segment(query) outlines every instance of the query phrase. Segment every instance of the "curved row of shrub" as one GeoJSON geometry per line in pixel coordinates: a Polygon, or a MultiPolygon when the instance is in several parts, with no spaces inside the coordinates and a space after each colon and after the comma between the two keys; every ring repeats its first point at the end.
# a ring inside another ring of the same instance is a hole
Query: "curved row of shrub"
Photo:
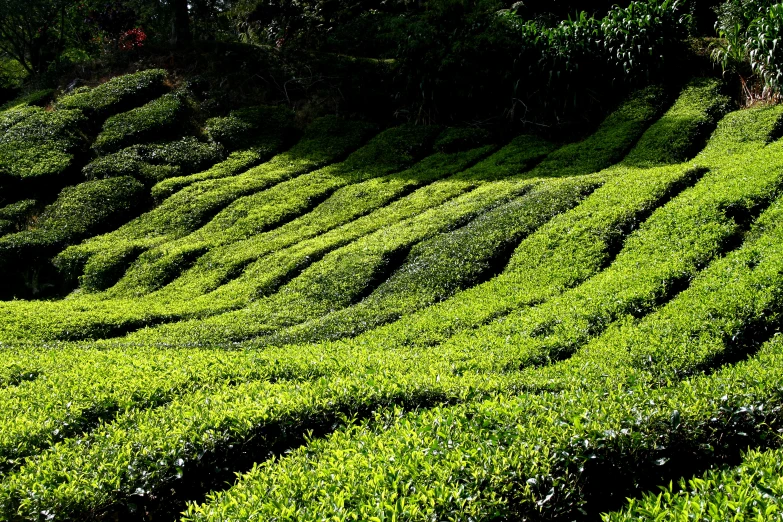
{"type": "MultiPolygon", "coordinates": [[[[779,344],[776,340],[760,357],[743,365],[749,372],[725,370],[690,382],[684,390],[675,384],[659,390],[648,386],[647,369],[619,368],[611,357],[595,358],[596,372],[563,374],[565,393],[523,396],[520,400],[499,397],[487,413],[478,404],[479,425],[472,423],[477,412],[466,406],[469,413],[444,411],[452,421],[436,420],[437,426],[460,428],[448,431],[449,446],[438,446],[439,459],[429,460],[430,466],[405,466],[411,448],[400,449],[386,437],[414,433],[427,437],[430,415],[441,415],[440,410],[413,415],[411,426],[401,428],[396,414],[383,423],[368,425],[366,438],[353,430],[345,437],[310,444],[307,452],[334,451],[343,456],[333,461],[327,454],[296,472],[297,457],[259,468],[239,485],[239,496],[244,488],[268,489],[263,482],[266,472],[289,486],[292,477],[318,492],[319,470],[324,468],[333,477],[329,491],[387,492],[386,473],[365,490],[366,472],[360,488],[344,465],[347,461],[368,470],[378,458],[394,463],[395,469],[429,485],[425,469],[437,475],[455,473],[450,456],[468,468],[463,487],[475,484],[474,470],[483,469],[495,492],[518,492],[510,500],[534,510],[550,487],[557,487],[553,510],[574,509],[606,489],[577,487],[594,469],[583,464],[596,458],[624,474],[610,493],[617,502],[623,493],[658,478],[658,474],[671,474],[732,455],[734,439],[761,444],[780,425],[775,406],[778,400],[779,344]],[[516,459],[505,444],[485,446],[478,455],[457,449],[496,438],[475,437],[478,426],[503,428],[512,418],[509,445],[524,443],[527,437],[539,437],[528,447],[539,456],[516,459]],[[522,477],[530,488],[496,489],[517,466],[530,466],[522,477]],[[713,449],[699,450],[699,462],[677,460],[709,443],[713,449]],[[638,450],[614,454],[605,446],[622,448],[631,441],[638,450]],[[557,441],[566,445],[562,451],[540,452],[540,447],[549,447],[557,441]],[[509,417],[496,417],[496,406],[509,407],[509,417]],[[500,459],[500,465],[485,467],[486,458],[500,459]],[[353,454],[353,441],[368,450],[353,454]],[[555,437],[548,446],[540,437],[555,437]],[[518,419],[527,419],[523,433],[518,419]],[[662,437],[679,438],[663,444],[662,437]],[[677,461],[667,468],[659,462],[677,461]],[[668,422],[655,421],[660,414],[668,422]],[[596,386],[607,393],[595,394],[596,386]]],[[[309,383],[249,383],[193,393],[157,410],[129,414],[87,436],[89,443],[65,442],[6,477],[0,488],[6,496],[0,505],[33,513],[45,508],[57,517],[79,516],[106,502],[123,502],[124,496],[152,494],[187,471],[197,474],[202,456],[222,452],[254,434],[270,434],[264,447],[273,446],[278,437],[288,437],[339,418],[341,412],[356,413],[398,401],[408,405],[480,398],[499,391],[531,386],[530,374],[494,376],[436,365],[425,359],[407,359],[391,352],[377,369],[344,377],[323,378],[309,383]],[[127,450],[113,448],[119,441],[127,450]],[[182,447],[183,438],[193,442],[182,447]]],[[[758,237],[729,257],[762,256],[774,274],[780,274],[781,204],[777,203],[759,222],[758,237]]],[[[727,275],[721,260],[698,277],[703,280],[727,275]]],[[[311,508],[305,493],[298,516],[324,512],[320,501],[311,508]]],[[[783,289],[780,275],[765,288],[749,280],[757,293],[783,289]]],[[[717,307],[738,297],[731,287],[714,299],[717,307]]],[[[732,346],[731,330],[720,326],[717,340],[732,346]]],[[[237,504],[228,500],[225,507],[206,506],[223,517],[237,504]]],[[[266,510],[281,506],[265,495],[255,496],[266,510]]],[[[498,508],[490,496],[488,508],[481,502],[470,502],[470,509],[498,508]]],[[[437,497],[436,508],[448,507],[451,496],[437,497]]],[[[380,510],[393,511],[400,505],[390,504],[380,510]]],[[[287,496],[299,490],[285,487],[287,496]]],[[[493,358],[479,351],[474,356],[493,358]]],[[[419,483],[419,491],[430,490],[419,483]]]]}
{"type": "MultiPolygon", "coordinates": [[[[618,219],[633,223],[679,186],[693,178],[687,168],[678,167],[665,169],[624,172],[614,172],[607,184],[591,196],[576,209],[563,215],[534,236],[543,238],[533,242],[539,249],[520,246],[518,253],[528,251],[528,257],[537,259],[543,256],[555,268],[565,269],[568,274],[577,266],[572,260],[563,264],[562,257],[547,251],[547,246],[562,243],[562,238],[568,236],[567,246],[573,246],[575,226],[579,225],[586,235],[585,248],[594,249],[597,245],[595,238],[614,233],[616,229],[627,230],[631,227],[618,225],[618,219]],[[639,194],[637,199],[628,196],[639,194]]],[[[359,339],[355,345],[345,347],[331,346],[301,347],[295,350],[270,348],[263,353],[250,355],[254,367],[263,368],[267,379],[299,379],[357,371],[369,364],[380,364],[384,356],[363,355],[374,346],[392,347],[389,335],[372,332],[359,339]]],[[[133,380],[132,385],[125,380],[107,387],[108,379],[99,373],[91,377],[88,368],[81,368],[81,380],[93,380],[112,391],[101,393],[93,392],[92,401],[101,404],[118,404],[127,399],[116,398],[117,390],[141,388],[156,390],[168,379],[177,380],[166,372],[151,372],[133,380]]],[[[65,384],[74,378],[68,370],[62,370],[51,360],[43,367],[39,361],[20,361],[19,367],[32,368],[65,384]]],[[[35,396],[44,406],[57,400],[43,389],[44,383],[28,384],[27,396],[35,396]]],[[[56,385],[54,389],[62,401],[77,402],[91,396],[66,385],[60,391],[56,385]]],[[[496,154],[468,171],[482,170],[490,163],[497,169],[500,158],[506,158],[503,164],[509,166],[507,155],[513,151],[519,153],[525,150],[508,146],[505,155],[496,154]]],[[[517,261],[518,275],[550,274],[552,270],[545,270],[546,265],[521,263],[517,261]]],[[[533,289],[550,288],[553,292],[563,284],[545,278],[532,285],[533,289]]],[[[171,361],[192,360],[193,353],[186,351],[169,354],[171,361]]],[[[497,298],[499,289],[507,287],[508,281],[500,277],[489,290],[497,298]]],[[[439,355],[440,362],[447,365],[457,360],[444,353],[439,355]]],[[[594,260],[593,271],[605,263],[605,252],[594,260]]],[[[50,408],[42,409],[54,421],[61,417],[50,408]]],[[[77,349],[76,353],[61,353],[58,358],[82,357],[77,349]]],[[[115,366],[120,376],[123,365],[118,362],[126,357],[122,353],[115,366]]],[[[477,310],[475,298],[467,301],[473,311],[477,310]]],[[[671,141],[664,135],[659,146],[666,146],[671,141]]],[[[680,99],[673,109],[681,110],[684,103],[680,99]]],[[[413,321],[401,321],[406,331],[413,321]]],[[[220,356],[224,368],[230,366],[224,356],[220,356]]],[[[644,147],[651,147],[651,140],[643,140],[644,147]]],[[[426,338],[423,331],[412,336],[426,338]]],[[[431,326],[439,323],[423,321],[424,325],[431,326]]],[[[127,369],[128,373],[138,371],[135,367],[127,369]]],[[[604,248],[613,241],[603,240],[604,248]]],[[[101,356],[111,359],[110,352],[101,356]]],[[[36,417],[32,417],[33,423],[41,421],[36,417]]],[[[101,369],[105,362],[94,365],[101,369]]],[[[198,354],[203,357],[216,356],[208,354],[198,354]]],[[[464,299],[464,291],[459,297],[464,299]]],[[[137,350],[145,350],[140,345],[137,350]]]]}
{"type": "MultiPolygon", "coordinates": [[[[530,171],[509,180],[487,183],[396,228],[402,240],[417,229],[430,238],[435,215],[443,223],[461,223],[522,194],[522,200],[548,188],[601,182],[603,187],[519,244],[507,273],[529,272],[560,246],[564,255],[574,225],[584,224],[583,262],[564,265],[561,279],[541,280],[543,303],[518,313],[543,327],[527,337],[557,359],[576,353],[570,360],[544,367],[517,369],[531,360],[523,345],[499,342],[494,350],[477,350],[466,333],[433,350],[423,343],[382,343],[383,331],[371,331],[353,341],[236,352],[123,346],[98,350],[67,346],[61,358],[44,350],[10,352],[9,363],[0,370],[0,400],[9,412],[23,403],[30,406],[24,425],[15,426],[11,416],[0,422],[12,461],[0,483],[0,510],[8,518],[37,519],[43,511],[53,519],[123,516],[134,509],[160,509],[161,495],[199,487],[216,488],[251,461],[265,461],[231,488],[190,509],[190,517],[223,520],[256,513],[271,517],[318,518],[325,514],[367,517],[576,517],[619,507],[625,497],[677,477],[737,458],[740,447],[775,444],[774,431],[780,428],[780,345],[777,337],[754,354],[775,331],[783,305],[781,202],[769,203],[781,194],[781,144],[773,142],[782,110],[769,108],[732,114],[723,119],[707,148],[693,163],[641,169],[623,164],[590,177],[543,181],[530,171]],[[308,446],[276,460],[267,457],[302,442],[308,446]],[[308,439],[308,430],[321,435],[340,428],[332,438],[308,439]],[[343,430],[353,416],[371,420],[343,430]],[[608,208],[624,189],[634,195],[608,208]],[[704,370],[712,374],[679,381],[684,375],[704,370]],[[80,388],[73,383],[95,378],[95,386],[80,388]],[[725,362],[750,358],[733,368],[720,368],[725,362]],[[65,421],[74,431],[49,432],[65,421]],[[625,298],[618,303],[600,297],[612,293],[625,298]],[[218,462],[226,473],[208,476],[218,462]],[[686,273],[682,286],[667,285],[686,273]]],[[[277,261],[318,250],[294,249],[261,259],[241,276],[193,302],[205,306],[217,295],[229,300],[276,278],[298,273],[294,267],[267,274],[277,261]]],[[[312,281],[351,292],[353,267],[372,272],[366,266],[312,263],[312,281]]],[[[140,332],[121,342],[178,343],[194,329],[174,326],[140,332]]],[[[56,305],[100,313],[101,299],[75,297],[56,305]]],[[[486,311],[486,319],[524,305],[525,295],[486,311]]],[[[360,247],[385,237],[377,233],[353,243],[333,259],[340,261],[360,247]]],[[[479,302],[480,290],[457,293],[452,302],[479,302]]],[[[45,330],[60,318],[53,313],[36,327],[45,330]]],[[[445,189],[449,177],[418,190],[445,189]]],[[[20,319],[27,303],[15,303],[9,309],[20,319]]],[[[154,294],[147,300],[127,301],[141,307],[154,305],[154,294]]],[[[503,326],[481,328],[490,333],[517,320],[511,313],[503,326]]],[[[309,248],[316,249],[325,236],[314,235],[309,248]]],[[[218,329],[204,339],[223,342],[218,329]]],[[[431,340],[451,333],[434,329],[431,340]]],[[[286,295],[273,292],[268,303],[286,295]]],[[[304,303],[316,303],[299,290],[304,303]]],[[[418,192],[393,201],[388,209],[418,192]]],[[[283,313],[314,313],[290,308],[283,313]]],[[[450,155],[469,158],[475,151],[450,155]]],[[[468,329],[487,319],[460,326],[468,329]]]]}
{"type": "Polygon", "coordinates": [[[341,162],[294,178],[257,193],[237,198],[213,217],[208,223],[187,236],[168,242],[141,255],[111,292],[112,297],[137,296],[162,286],[178,275],[176,270],[183,257],[194,251],[201,254],[216,246],[234,242],[267,231],[308,212],[316,204],[331,195],[335,190],[364,179],[371,179],[405,169],[426,153],[439,130],[432,127],[400,126],[382,132],[341,162]]]}
{"type": "MultiPolygon", "coordinates": [[[[276,156],[269,161],[238,175],[222,179],[211,179],[180,190],[157,207],[109,234],[97,237],[63,251],[53,262],[69,279],[81,275],[84,266],[93,255],[101,255],[108,261],[127,262],[122,254],[132,251],[143,251],[168,240],[183,236],[202,226],[208,219],[239,197],[262,190],[279,182],[316,169],[340,159],[364,142],[371,130],[367,124],[347,122],[329,116],[312,124],[301,141],[289,150],[276,156]]],[[[113,270],[115,265],[108,265],[105,270],[113,270]]]]}
{"type": "MultiPolygon", "coordinates": [[[[589,198],[575,211],[556,218],[545,227],[543,234],[537,234],[530,240],[539,242],[538,247],[520,246],[503,275],[458,296],[454,301],[427,309],[421,316],[413,315],[393,326],[384,335],[396,331],[416,343],[425,345],[432,342],[433,328],[453,335],[455,330],[478,325],[525,302],[531,303],[540,302],[548,292],[573,286],[576,281],[556,283],[552,278],[566,270],[571,276],[580,269],[576,228],[589,235],[584,246],[592,251],[584,261],[591,265],[586,274],[576,276],[578,281],[608,262],[605,256],[612,256],[622,236],[634,227],[634,222],[644,215],[642,208],[624,216],[619,208],[635,209],[633,196],[650,197],[648,190],[653,189],[653,201],[659,202],[699,175],[697,170],[682,168],[657,171],[638,170],[638,165],[653,166],[656,157],[659,164],[676,163],[687,158],[725,110],[726,98],[719,95],[717,81],[696,80],[684,89],[673,106],[655,123],[646,130],[636,145],[617,167],[611,167],[600,175],[610,183],[609,196],[617,199],[610,205],[601,195],[596,206],[592,206],[593,198],[589,198]],[[560,253],[569,260],[557,257],[552,251],[552,226],[568,231],[567,252],[560,253]],[[607,228],[606,217],[616,219],[602,238],[596,237],[597,231],[590,228],[595,223],[607,228]],[[546,265],[537,263],[546,251],[546,265]],[[611,182],[619,178],[622,185],[619,192],[617,183],[611,182]],[[461,309],[466,317],[447,315],[458,314],[461,309]]],[[[257,341],[274,344],[309,341],[332,337],[351,336],[414,310],[395,309],[395,303],[383,304],[390,299],[380,297],[383,287],[358,305],[329,315],[257,341]]],[[[472,249],[475,241],[463,240],[464,248],[472,249]]],[[[430,298],[430,304],[445,297],[430,298]]],[[[460,251],[458,246],[443,251],[460,251]]],[[[387,336],[382,342],[388,343],[393,341],[387,336]]],[[[460,263],[459,259],[446,261],[460,263]]]]}

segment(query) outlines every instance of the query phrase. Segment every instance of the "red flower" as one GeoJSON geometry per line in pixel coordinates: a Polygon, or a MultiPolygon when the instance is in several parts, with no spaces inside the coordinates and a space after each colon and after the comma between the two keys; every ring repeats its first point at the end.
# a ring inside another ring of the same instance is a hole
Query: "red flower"
{"type": "Polygon", "coordinates": [[[121,50],[129,50],[142,47],[147,37],[146,33],[140,28],[133,28],[123,33],[119,38],[118,45],[121,50]]]}

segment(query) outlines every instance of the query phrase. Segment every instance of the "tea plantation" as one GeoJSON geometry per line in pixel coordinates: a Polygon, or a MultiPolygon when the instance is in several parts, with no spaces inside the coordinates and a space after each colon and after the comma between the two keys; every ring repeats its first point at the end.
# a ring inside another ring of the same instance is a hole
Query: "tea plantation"
{"type": "Polygon", "coordinates": [[[190,86],[173,87],[164,70],[152,69],[119,77],[54,98],[27,97],[0,113],[0,521],[225,521],[710,520],[783,520],[783,184],[783,105],[762,105],[737,111],[717,79],[695,78],[678,89],[649,86],[624,101],[583,139],[564,143],[526,134],[503,140],[475,128],[407,124],[383,129],[361,120],[326,115],[303,126],[284,106],[255,106],[199,122],[190,86]]]}

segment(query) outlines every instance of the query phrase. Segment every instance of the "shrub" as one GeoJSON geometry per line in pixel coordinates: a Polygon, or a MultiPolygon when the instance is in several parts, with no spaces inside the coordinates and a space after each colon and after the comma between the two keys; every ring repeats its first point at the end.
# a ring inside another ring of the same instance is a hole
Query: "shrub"
{"type": "Polygon", "coordinates": [[[284,139],[292,133],[293,112],[285,106],[258,106],[232,111],[229,116],[213,118],[206,121],[205,130],[208,137],[224,146],[228,152],[257,145],[258,141],[264,138],[268,140],[272,138],[277,140],[284,139]]]}
{"type": "Polygon", "coordinates": [[[15,119],[19,118],[0,135],[0,175],[11,176],[15,178],[28,178],[61,174],[71,165],[75,154],[83,146],[85,139],[81,129],[85,117],[77,110],[64,110],[48,112],[36,107],[23,107],[9,110],[2,113],[0,124],[4,126],[15,119]]]}
{"type": "Polygon", "coordinates": [[[216,144],[203,143],[192,137],[186,137],[179,140],[166,143],[134,145],[115,153],[100,157],[84,167],[82,171],[87,179],[96,179],[121,176],[133,176],[147,183],[154,183],[166,178],[190,174],[206,167],[220,159],[222,155],[222,147],[216,144]]]}
{"type": "Polygon", "coordinates": [[[142,106],[132,110],[112,116],[105,121],[101,132],[92,147],[102,153],[114,151],[129,145],[151,139],[156,139],[182,131],[180,127],[183,123],[187,105],[183,95],[178,93],[169,93],[142,106]]]}
{"type": "MultiPolygon", "coordinates": [[[[119,177],[103,180],[91,181],[67,188],[62,191],[55,202],[48,206],[39,217],[34,228],[0,238],[0,264],[7,274],[17,274],[21,271],[29,270],[45,262],[65,246],[90,235],[108,230],[122,223],[138,211],[144,200],[144,186],[131,177],[119,177]]],[[[13,288],[20,283],[10,276],[4,285],[13,288]]]]}
{"type": "Polygon", "coordinates": [[[28,105],[39,106],[45,106],[53,97],[54,91],[51,89],[44,89],[40,90],[37,90],[17,98],[6,103],[0,107],[0,112],[11,108],[28,105]]]}
{"type": "MultiPolygon", "coordinates": [[[[366,140],[375,129],[367,123],[350,122],[329,116],[318,119],[309,126],[302,140],[287,151],[239,175],[216,179],[208,179],[179,191],[156,208],[111,233],[70,248],[57,257],[55,263],[71,279],[79,276],[89,257],[97,253],[117,249],[126,252],[132,244],[147,249],[193,232],[237,198],[261,191],[278,183],[322,167],[331,162],[338,161],[366,140]]],[[[101,270],[115,270],[105,266],[101,270]]]]}
{"type": "Polygon", "coordinates": [[[60,97],[57,101],[57,107],[63,109],[80,109],[92,118],[97,120],[101,120],[107,117],[146,103],[164,92],[165,88],[163,83],[166,78],[166,72],[161,69],[152,69],[116,77],[92,89],[82,90],[60,97]]]}
{"type": "Polygon", "coordinates": [[[485,145],[491,141],[491,136],[489,132],[483,129],[464,127],[458,127],[454,128],[450,128],[443,132],[438,138],[435,143],[434,148],[442,152],[456,152],[485,145]]]}
{"type": "Polygon", "coordinates": [[[25,224],[30,215],[37,205],[37,201],[30,199],[26,199],[10,204],[0,208],[0,218],[4,223],[3,227],[4,233],[20,230],[25,224]]]}

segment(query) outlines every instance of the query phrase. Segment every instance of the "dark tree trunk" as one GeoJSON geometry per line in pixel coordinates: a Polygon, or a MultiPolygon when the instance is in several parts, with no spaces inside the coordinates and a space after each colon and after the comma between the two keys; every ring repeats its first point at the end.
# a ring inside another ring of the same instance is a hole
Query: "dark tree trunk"
{"type": "Polygon", "coordinates": [[[172,14],[172,25],[171,44],[175,47],[180,48],[191,43],[192,39],[190,29],[188,9],[188,0],[171,0],[172,14]]]}

